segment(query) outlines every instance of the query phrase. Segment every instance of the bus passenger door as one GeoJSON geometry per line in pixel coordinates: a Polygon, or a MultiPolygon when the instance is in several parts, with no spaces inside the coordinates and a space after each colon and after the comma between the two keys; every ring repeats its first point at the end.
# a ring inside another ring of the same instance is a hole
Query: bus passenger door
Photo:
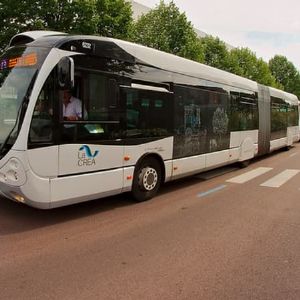
{"type": "MultiPolygon", "coordinates": [[[[121,122],[123,114],[121,109],[118,104],[118,88],[117,81],[111,76],[106,75],[87,68],[80,68],[83,61],[77,61],[75,56],[75,85],[67,97],[70,99],[61,99],[60,120],[59,163],[58,178],[52,181],[53,191],[53,201],[60,201],[67,198],[72,203],[120,193],[123,188],[123,171],[124,147],[122,141],[122,135],[121,122]]],[[[60,94],[60,98],[66,96],[60,94]]]]}

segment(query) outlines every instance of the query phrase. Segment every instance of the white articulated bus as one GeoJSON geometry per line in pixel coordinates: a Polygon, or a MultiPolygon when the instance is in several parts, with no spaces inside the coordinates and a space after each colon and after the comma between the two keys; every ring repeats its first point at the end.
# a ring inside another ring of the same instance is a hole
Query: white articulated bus
{"type": "Polygon", "coordinates": [[[75,36],[52,32],[27,32],[13,37],[7,50],[0,59],[0,190],[3,195],[13,200],[39,208],[47,209],[94,199],[123,192],[131,191],[137,201],[149,200],[156,194],[162,183],[235,162],[246,163],[254,157],[284,147],[288,147],[299,140],[298,101],[296,96],[214,68],[142,46],[119,40],[89,36],[75,36]],[[71,120],[64,117],[65,108],[71,103],[63,103],[63,90],[71,90],[82,112],[80,117],[71,120]]]}

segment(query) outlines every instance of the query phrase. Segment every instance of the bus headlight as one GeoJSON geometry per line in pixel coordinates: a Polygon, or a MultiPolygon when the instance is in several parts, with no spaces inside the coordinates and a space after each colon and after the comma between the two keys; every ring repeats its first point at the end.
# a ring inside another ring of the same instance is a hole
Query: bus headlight
{"type": "Polygon", "coordinates": [[[16,158],[12,158],[1,168],[0,177],[0,182],[11,185],[16,186],[20,186],[26,183],[26,174],[22,164],[20,160],[16,158]]]}
{"type": "Polygon", "coordinates": [[[18,202],[24,203],[25,202],[25,198],[21,195],[20,195],[17,193],[13,191],[8,192],[10,193],[11,197],[17,201],[18,202]]]}
{"type": "Polygon", "coordinates": [[[9,170],[6,175],[7,179],[11,181],[17,181],[18,179],[18,175],[17,171],[11,170],[9,170]]]}
{"type": "Polygon", "coordinates": [[[7,177],[4,173],[0,173],[0,182],[6,182],[7,181],[7,177]]]}

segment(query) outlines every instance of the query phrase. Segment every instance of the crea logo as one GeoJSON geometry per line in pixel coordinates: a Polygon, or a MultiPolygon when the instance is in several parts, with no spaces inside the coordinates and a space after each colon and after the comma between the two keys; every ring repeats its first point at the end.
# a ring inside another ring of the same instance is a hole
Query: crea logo
{"type": "Polygon", "coordinates": [[[100,151],[96,150],[93,155],[90,148],[90,147],[86,145],[84,145],[80,147],[79,151],[85,151],[87,157],[90,158],[94,158],[100,153],[98,152],[100,151]]]}
{"type": "Polygon", "coordinates": [[[80,147],[78,153],[78,166],[82,167],[83,166],[91,166],[96,165],[95,157],[99,154],[99,150],[96,150],[93,154],[89,146],[85,145],[84,145],[80,147]]]}

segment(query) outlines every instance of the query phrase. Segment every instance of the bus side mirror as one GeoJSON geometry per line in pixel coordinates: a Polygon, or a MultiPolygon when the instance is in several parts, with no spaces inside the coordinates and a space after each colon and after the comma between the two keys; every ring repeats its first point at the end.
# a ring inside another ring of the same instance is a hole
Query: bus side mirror
{"type": "Polygon", "coordinates": [[[59,87],[62,89],[72,89],[74,86],[74,61],[72,58],[68,57],[65,57],[61,59],[58,64],[58,79],[59,87]]]}

